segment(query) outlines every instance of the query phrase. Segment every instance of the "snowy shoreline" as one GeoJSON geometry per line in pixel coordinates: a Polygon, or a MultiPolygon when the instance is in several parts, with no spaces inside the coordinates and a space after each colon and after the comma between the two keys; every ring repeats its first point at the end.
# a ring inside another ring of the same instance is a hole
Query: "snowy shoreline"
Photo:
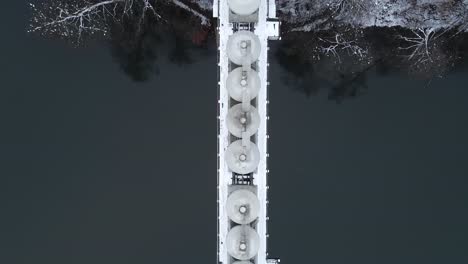
{"type": "MultiPolygon", "coordinates": [[[[326,30],[332,26],[341,25],[346,25],[358,28],[377,27],[402,27],[410,29],[427,28],[439,29],[444,28],[454,28],[458,27],[465,31],[468,29],[468,0],[313,0],[309,1],[297,0],[277,0],[277,10],[282,23],[292,31],[315,31],[326,30]]],[[[189,0],[194,4],[198,5],[199,9],[211,12],[212,6],[212,0],[189,0]]]]}

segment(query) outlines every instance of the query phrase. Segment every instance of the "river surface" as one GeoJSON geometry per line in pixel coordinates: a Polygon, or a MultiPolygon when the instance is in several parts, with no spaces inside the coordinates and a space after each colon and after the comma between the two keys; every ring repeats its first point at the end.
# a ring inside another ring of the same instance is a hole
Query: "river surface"
{"type": "MultiPolygon", "coordinates": [[[[16,264],[189,263],[216,263],[216,140],[217,76],[216,55],[213,49],[196,53],[191,64],[175,64],[166,58],[170,45],[161,45],[158,62],[159,72],[145,82],[133,82],[119,67],[106,44],[92,41],[87,47],[75,49],[62,42],[27,35],[25,31],[28,15],[25,6],[12,3],[7,16],[9,24],[1,23],[0,27],[11,35],[2,39],[0,107],[0,263],[16,264]]],[[[371,71],[367,76],[367,93],[338,103],[328,99],[325,91],[309,97],[284,82],[285,71],[271,55],[270,78],[269,167],[270,171],[269,250],[271,257],[281,257],[283,263],[362,264],[468,263],[468,72],[461,70],[429,83],[394,74],[382,75],[371,71]]]]}

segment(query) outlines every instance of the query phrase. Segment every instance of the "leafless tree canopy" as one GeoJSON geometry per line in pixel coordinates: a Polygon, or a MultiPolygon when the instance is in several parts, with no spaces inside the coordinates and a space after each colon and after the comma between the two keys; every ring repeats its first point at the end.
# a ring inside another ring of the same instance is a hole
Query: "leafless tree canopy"
{"type": "Polygon", "coordinates": [[[399,35],[399,36],[407,45],[399,48],[403,50],[407,50],[409,54],[407,55],[409,60],[413,60],[416,63],[424,63],[432,60],[431,50],[434,43],[433,43],[439,36],[436,34],[437,30],[433,28],[420,28],[416,30],[411,30],[412,34],[411,36],[407,36],[399,35]]]}
{"type": "Polygon", "coordinates": [[[319,38],[319,40],[323,42],[323,44],[320,49],[321,52],[326,55],[331,55],[337,58],[338,62],[341,62],[341,58],[340,53],[345,51],[348,55],[357,57],[359,59],[363,59],[367,54],[367,50],[359,45],[354,39],[350,40],[346,39],[342,34],[336,33],[334,37],[329,39],[319,38]]]}
{"type": "Polygon", "coordinates": [[[359,14],[367,10],[372,3],[368,0],[334,0],[328,5],[330,5],[330,9],[336,14],[350,13],[355,14],[359,14]]]}
{"type": "Polygon", "coordinates": [[[50,0],[38,5],[30,4],[33,14],[31,21],[29,32],[36,32],[43,35],[56,36],[71,40],[75,42],[80,43],[83,37],[98,34],[105,36],[109,33],[112,24],[121,22],[125,18],[138,16],[140,23],[144,20],[146,16],[151,16],[157,19],[161,18],[155,7],[156,0],[50,0]]]}

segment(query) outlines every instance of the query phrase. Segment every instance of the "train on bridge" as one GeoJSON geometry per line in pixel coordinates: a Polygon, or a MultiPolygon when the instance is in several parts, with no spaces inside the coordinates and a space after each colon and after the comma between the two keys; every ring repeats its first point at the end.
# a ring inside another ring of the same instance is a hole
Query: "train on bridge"
{"type": "Polygon", "coordinates": [[[279,29],[280,23],[276,15],[275,0],[213,0],[213,16],[217,18],[218,64],[218,204],[218,241],[217,264],[276,264],[281,260],[268,257],[267,248],[268,233],[267,228],[268,217],[267,212],[268,201],[267,196],[268,187],[267,178],[268,173],[267,164],[267,143],[268,139],[267,126],[268,114],[267,110],[268,100],[268,41],[280,39],[279,29]]]}

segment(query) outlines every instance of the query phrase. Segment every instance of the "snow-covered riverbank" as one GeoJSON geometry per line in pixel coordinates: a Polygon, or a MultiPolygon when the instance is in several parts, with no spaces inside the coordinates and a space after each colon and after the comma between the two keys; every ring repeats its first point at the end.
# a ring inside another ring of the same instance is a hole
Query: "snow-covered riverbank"
{"type": "MultiPolygon", "coordinates": [[[[333,26],[340,25],[349,25],[362,28],[371,27],[393,27],[398,26],[411,29],[422,28],[448,28],[461,27],[465,31],[468,27],[468,0],[277,0],[278,12],[282,21],[291,31],[310,31],[325,30],[333,26]]],[[[212,0],[189,0],[198,5],[203,10],[211,10],[212,0]]]]}

